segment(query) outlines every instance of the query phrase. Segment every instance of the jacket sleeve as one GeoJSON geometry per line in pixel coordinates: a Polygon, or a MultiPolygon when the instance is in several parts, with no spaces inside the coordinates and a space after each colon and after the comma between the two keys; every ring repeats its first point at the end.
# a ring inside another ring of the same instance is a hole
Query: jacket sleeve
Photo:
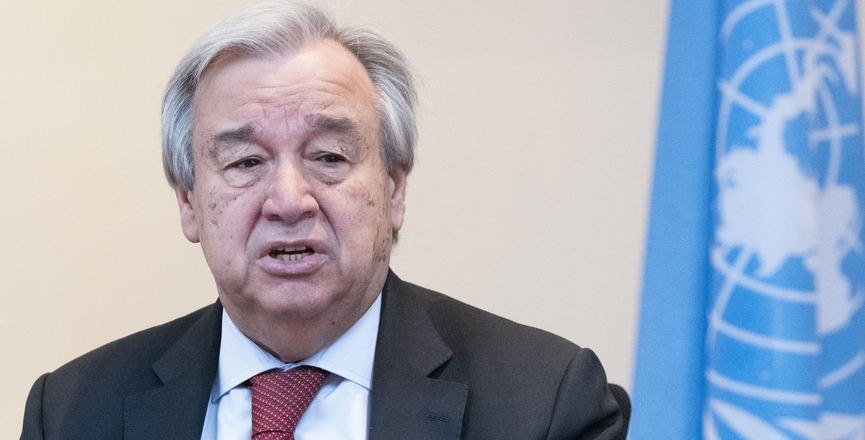
{"type": "Polygon", "coordinates": [[[48,372],[37,379],[32,387],[26,402],[22,434],[20,440],[39,440],[44,439],[43,426],[43,394],[48,372]]]}
{"type": "Polygon", "coordinates": [[[604,370],[597,356],[589,349],[584,348],[577,351],[564,375],[556,397],[548,440],[609,440],[624,439],[628,426],[625,414],[614,397],[608,385],[604,370]]]}

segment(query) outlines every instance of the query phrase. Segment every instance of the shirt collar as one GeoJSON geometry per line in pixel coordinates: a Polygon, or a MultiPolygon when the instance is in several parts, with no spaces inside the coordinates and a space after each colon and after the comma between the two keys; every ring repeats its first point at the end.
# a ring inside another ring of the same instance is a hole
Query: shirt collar
{"type": "Polygon", "coordinates": [[[259,373],[276,368],[289,369],[298,365],[306,365],[319,367],[370,390],[374,355],[381,311],[381,293],[376,300],[360,319],[345,333],[334,342],[307,359],[296,364],[283,363],[261,348],[240,332],[223,309],[222,332],[220,345],[218,371],[210,399],[215,402],[232,389],[259,373]]]}

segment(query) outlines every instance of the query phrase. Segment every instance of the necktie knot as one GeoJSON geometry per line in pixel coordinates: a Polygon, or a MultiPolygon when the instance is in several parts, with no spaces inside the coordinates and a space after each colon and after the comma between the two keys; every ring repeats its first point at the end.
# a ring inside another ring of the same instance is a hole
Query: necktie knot
{"type": "Polygon", "coordinates": [[[249,388],[252,394],[252,440],[294,440],[294,431],[300,419],[320,389],[329,373],[319,368],[307,366],[301,366],[290,370],[265,372],[251,378],[249,388]]]}

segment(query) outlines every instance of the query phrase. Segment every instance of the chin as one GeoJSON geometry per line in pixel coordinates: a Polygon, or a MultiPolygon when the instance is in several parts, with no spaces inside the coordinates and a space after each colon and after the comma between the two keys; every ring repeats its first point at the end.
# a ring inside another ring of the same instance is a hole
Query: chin
{"type": "Polygon", "coordinates": [[[350,309],[354,307],[353,302],[361,302],[365,293],[357,291],[349,286],[332,286],[319,282],[314,284],[282,285],[260,292],[251,299],[262,312],[300,318],[304,317],[308,318],[317,316],[329,311],[338,313],[340,309],[350,309]]]}
{"type": "Polygon", "coordinates": [[[297,291],[300,289],[293,289],[287,292],[272,291],[251,299],[250,303],[253,308],[265,313],[278,315],[313,316],[320,314],[327,310],[333,304],[333,297],[325,292],[317,291],[297,291]]]}

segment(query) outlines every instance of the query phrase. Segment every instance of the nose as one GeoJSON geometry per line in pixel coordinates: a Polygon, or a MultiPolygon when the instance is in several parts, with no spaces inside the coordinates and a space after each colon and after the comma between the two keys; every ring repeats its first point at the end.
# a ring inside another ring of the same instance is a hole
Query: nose
{"type": "Polygon", "coordinates": [[[290,224],[295,223],[306,218],[314,217],[319,209],[318,203],[312,192],[312,187],[303,170],[298,164],[286,160],[277,162],[271,174],[266,199],[262,207],[262,213],[265,218],[272,221],[278,221],[290,224]]]}

